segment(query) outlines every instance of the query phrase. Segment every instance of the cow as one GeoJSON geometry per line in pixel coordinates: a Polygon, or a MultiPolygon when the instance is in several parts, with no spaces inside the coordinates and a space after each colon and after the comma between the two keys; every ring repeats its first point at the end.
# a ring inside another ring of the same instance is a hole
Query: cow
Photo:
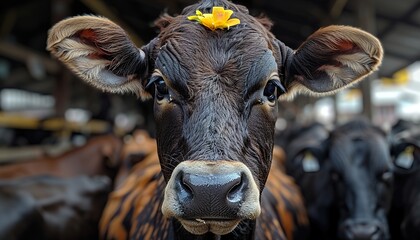
{"type": "Polygon", "coordinates": [[[109,178],[105,176],[98,176],[92,177],[82,176],[66,179],[50,176],[41,175],[11,180],[0,180],[0,239],[16,240],[25,239],[60,239],[64,240],[69,239],[98,239],[98,225],[101,214],[107,200],[108,195],[111,190],[111,182],[109,178]]]}
{"type": "Polygon", "coordinates": [[[335,239],[337,231],[337,212],[334,206],[335,197],[331,176],[331,164],[328,158],[329,141],[330,132],[325,126],[318,122],[314,122],[309,124],[293,124],[285,133],[281,133],[277,136],[278,140],[285,144],[283,146],[286,156],[285,167],[286,173],[293,177],[302,192],[306,207],[310,224],[310,239],[335,239]]]}
{"type": "Polygon", "coordinates": [[[383,130],[373,125],[367,119],[356,119],[337,127],[331,134],[329,141],[328,157],[331,164],[331,172],[332,184],[335,192],[334,201],[335,205],[334,208],[338,215],[337,224],[338,222],[337,236],[341,239],[366,239],[373,240],[390,238],[387,216],[391,202],[393,190],[393,179],[392,164],[386,134],[383,130]]]}
{"type": "Polygon", "coordinates": [[[121,161],[120,156],[123,143],[121,139],[113,135],[103,135],[90,138],[86,144],[80,147],[77,147],[57,156],[48,156],[38,159],[9,164],[0,166],[0,179],[14,179],[29,176],[44,175],[48,175],[67,178],[82,175],[87,175],[91,176],[98,175],[108,175],[112,180],[115,176],[121,161]]]}
{"type": "Polygon", "coordinates": [[[409,121],[400,120],[392,127],[390,139],[392,157],[394,169],[394,193],[389,218],[392,239],[400,239],[411,240],[418,239],[420,235],[420,191],[418,187],[420,183],[420,125],[409,121]]]}
{"type": "Polygon", "coordinates": [[[157,154],[156,149],[157,148],[155,139],[151,138],[147,131],[138,129],[131,134],[127,135],[124,139],[124,143],[123,147],[121,151],[121,158],[122,162],[115,179],[115,185],[118,186],[126,179],[129,174],[131,170],[136,164],[152,154],[157,154]]]}
{"type": "MultiPolygon", "coordinates": [[[[153,98],[158,154],[164,182],[164,192],[162,208],[156,213],[169,220],[176,238],[197,239],[204,237],[226,239],[249,239],[254,236],[257,223],[262,219],[267,219],[266,213],[261,211],[262,194],[271,165],[274,131],[279,99],[291,99],[300,92],[319,96],[332,94],[341,89],[358,82],[378,68],[384,55],[381,44],[374,36],[359,29],[346,26],[331,26],[320,29],[311,35],[297,50],[293,50],[275,38],[269,29],[272,24],[268,19],[251,16],[245,7],[225,0],[203,0],[184,9],[180,15],[174,17],[165,15],[155,21],[160,30],[159,35],[142,48],[137,48],[121,28],[106,18],[94,16],[79,16],[62,20],[50,29],[46,48],[85,82],[104,91],[115,93],[134,93],[142,99],[153,98]]],[[[142,227],[141,221],[131,225],[133,233],[142,227]]]]}
{"type": "MultiPolygon", "coordinates": [[[[111,194],[100,222],[100,239],[174,239],[180,226],[171,224],[160,212],[163,200],[165,183],[162,175],[156,147],[154,151],[149,151],[128,170],[124,170],[125,175],[120,178],[121,182],[111,194]]],[[[284,164],[280,149],[276,149],[273,159],[273,166],[262,194],[261,212],[265,218],[256,223],[255,232],[256,239],[306,239],[308,232],[308,220],[300,191],[291,178],[285,174],[280,167],[284,164]]],[[[142,134],[142,140],[137,143],[143,146],[151,140],[142,134]]],[[[246,229],[246,225],[241,227],[246,229]]]]}

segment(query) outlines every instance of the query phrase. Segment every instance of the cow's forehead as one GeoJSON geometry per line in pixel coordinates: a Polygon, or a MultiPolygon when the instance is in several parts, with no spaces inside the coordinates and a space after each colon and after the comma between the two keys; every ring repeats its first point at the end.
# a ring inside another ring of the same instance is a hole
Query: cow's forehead
{"type": "Polygon", "coordinates": [[[345,174],[349,174],[349,168],[360,168],[375,172],[381,172],[388,169],[390,166],[390,161],[388,151],[388,146],[386,143],[385,139],[376,132],[371,129],[365,129],[364,132],[358,132],[342,135],[336,139],[336,143],[331,148],[331,153],[333,153],[333,167],[341,171],[345,174]]]}
{"type": "Polygon", "coordinates": [[[267,30],[257,26],[259,23],[255,19],[248,17],[248,22],[241,22],[242,25],[228,29],[212,31],[197,23],[186,20],[186,16],[179,16],[174,18],[170,24],[160,33],[155,65],[154,67],[158,69],[171,80],[178,82],[194,80],[198,81],[216,76],[226,80],[240,88],[246,86],[247,77],[256,65],[261,65],[261,71],[265,70],[267,72],[261,72],[262,78],[269,73],[277,70],[275,59],[271,50],[270,42],[271,40],[267,30]],[[270,57],[264,57],[269,51],[270,57]],[[262,57],[266,62],[261,63],[262,57]]]}

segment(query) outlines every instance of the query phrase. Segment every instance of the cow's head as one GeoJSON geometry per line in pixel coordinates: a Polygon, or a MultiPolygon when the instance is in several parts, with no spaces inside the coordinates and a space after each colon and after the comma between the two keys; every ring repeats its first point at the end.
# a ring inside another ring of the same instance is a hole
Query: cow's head
{"type": "Polygon", "coordinates": [[[272,35],[266,27],[270,25],[267,21],[250,16],[246,8],[224,0],[203,1],[184,9],[181,15],[174,17],[165,16],[158,21],[161,30],[159,35],[146,46],[137,48],[121,28],[105,18],[90,16],[80,16],[61,21],[50,30],[47,49],[85,81],[105,91],[117,93],[133,92],[143,99],[153,97],[159,156],[164,177],[167,183],[162,210],[165,217],[176,217],[185,229],[194,234],[203,234],[210,231],[216,234],[225,234],[232,231],[242,219],[256,219],[260,213],[259,198],[269,172],[278,99],[290,99],[298,92],[320,95],[329,94],[357,82],[377,68],[381,61],[383,52],[379,41],[371,35],[358,29],[344,26],[332,26],[320,29],[312,35],[295,52],[272,35]],[[187,20],[187,16],[194,15],[197,9],[204,13],[210,13],[214,5],[233,10],[233,17],[239,19],[241,23],[228,29],[213,31],[194,21],[187,20]]]}
{"type": "Polygon", "coordinates": [[[334,209],[334,191],[330,175],[331,169],[331,164],[328,158],[329,142],[329,135],[330,133],[324,125],[315,122],[308,125],[297,124],[288,129],[284,133],[284,140],[288,142],[285,146],[286,152],[286,173],[292,176],[301,189],[303,196],[305,200],[305,204],[310,222],[311,230],[311,236],[315,239],[331,239],[335,238],[336,228],[336,209],[334,209]]]}
{"type": "Polygon", "coordinates": [[[389,218],[391,229],[391,234],[393,239],[414,239],[418,238],[420,231],[420,189],[417,187],[420,183],[420,128],[418,124],[407,121],[399,121],[392,129],[390,138],[391,148],[391,155],[393,160],[394,170],[394,178],[395,189],[392,201],[392,206],[389,218]]]}
{"type": "Polygon", "coordinates": [[[339,213],[339,222],[338,235],[340,239],[350,240],[363,239],[373,240],[380,239],[389,239],[389,233],[387,219],[387,215],[391,201],[393,185],[393,179],[392,166],[385,134],[379,129],[371,125],[366,121],[357,120],[348,123],[334,130],[332,134],[329,155],[332,166],[332,175],[336,193],[336,201],[338,205],[339,213]]]}

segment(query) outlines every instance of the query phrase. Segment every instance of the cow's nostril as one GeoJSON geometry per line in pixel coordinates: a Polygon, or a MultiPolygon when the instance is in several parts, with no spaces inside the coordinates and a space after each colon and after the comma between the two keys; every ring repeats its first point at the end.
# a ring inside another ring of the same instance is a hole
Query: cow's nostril
{"type": "Polygon", "coordinates": [[[246,176],[243,175],[245,174],[240,174],[242,175],[238,178],[233,180],[232,183],[234,184],[232,188],[229,191],[227,195],[227,199],[229,203],[237,203],[243,200],[245,191],[246,190],[247,180],[246,176]]]}
{"type": "Polygon", "coordinates": [[[182,201],[190,201],[192,200],[194,195],[192,186],[191,185],[188,180],[188,177],[187,179],[182,171],[178,173],[176,181],[176,188],[178,195],[179,200],[182,201]]]}

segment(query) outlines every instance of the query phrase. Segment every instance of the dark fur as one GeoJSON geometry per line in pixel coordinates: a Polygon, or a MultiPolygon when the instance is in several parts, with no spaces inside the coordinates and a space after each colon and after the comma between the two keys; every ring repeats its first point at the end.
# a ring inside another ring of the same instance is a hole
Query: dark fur
{"type": "Polygon", "coordinates": [[[336,128],[331,134],[321,125],[316,123],[305,126],[299,126],[283,135],[287,143],[284,147],[287,154],[286,171],[295,178],[303,193],[311,225],[311,239],[360,239],[356,235],[352,237],[351,227],[359,222],[366,227],[377,227],[378,231],[372,238],[367,237],[367,239],[389,239],[388,224],[386,218],[390,203],[392,192],[392,177],[388,179],[382,179],[383,174],[391,174],[390,157],[387,150],[386,136],[384,132],[364,119],[357,119],[349,122],[336,128]],[[317,172],[304,172],[302,163],[306,152],[311,153],[318,161],[320,168],[317,172]]]}
{"type": "Polygon", "coordinates": [[[397,239],[412,240],[417,239],[420,235],[420,205],[420,191],[418,187],[420,183],[420,125],[413,122],[401,120],[393,126],[390,140],[391,144],[391,152],[394,163],[395,189],[392,202],[391,209],[389,216],[391,235],[393,239],[397,239]],[[395,164],[397,157],[409,146],[414,147],[413,157],[414,161],[412,165],[409,169],[402,168],[395,164]]]}
{"type": "MultiPolygon", "coordinates": [[[[156,67],[162,70],[171,82],[175,90],[174,97],[180,103],[175,109],[165,110],[165,117],[161,118],[160,110],[157,106],[156,122],[159,127],[157,135],[160,159],[165,178],[169,179],[171,171],[167,171],[166,165],[177,165],[178,161],[185,159],[230,159],[244,162],[254,173],[260,181],[259,185],[262,189],[269,170],[271,161],[272,139],[275,119],[275,112],[265,112],[254,106],[254,99],[242,99],[247,86],[247,75],[254,64],[267,50],[271,48],[272,35],[257,21],[244,12],[235,12],[233,16],[239,18],[245,23],[224,32],[217,31],[212,32],[202,26],[186,19],[184,15],[171,18],[166,17],[158,23],[165,26],[159,36],[159,44],[154,49],[160,50],[153,55],[156,60],[156,67]],[[173,125],[175,119],[183,125],[173,125]],[[202,51],[207,48],[211,51],[202,51]],[[182,130],[189,129],[188,133],[182,130]]],[[[206,1],[203,6],[195,5],[184,10],[183,14],[188,15],[193,15],[196,9],[206,10],[206,1]]],[[[236,9],[232,4],[223,1],[222,6],[236,9]]],[[[259,75],[260,79],[264,80],[265,75],[259,75]]],[[[245,11],[243,7],[238,7],[238,10],[245,11]]]]}
{"type": "Polygon", "coordinates": [[[89,240],[98,238],[98,222],[106,202],[108,195],[111,190],[111,182],[109,178],[105,177],[95,177],[91,178],[85,176],[65,179],[47,176],[36,176],[24,178],[17,180],[4,180],[0,181],[0,239],[61,239],[65,240],[76,239],[84,239],[89,240]]]}
{"type": "Polygon", "coordinates": [[[331,137],[329,156],[332,166],[333,182],[336,194],[337,210],[339,214],[339,220],[338,237],[345,239],[351,239],[351,234],[348,229],[356,224],[365,224],[364,226],[374,227],[379,230],[373,236],[382,239],[389,239],[389,231],[386,217],[389,210],[392,194],[393,185],[392,178],[392,167],[385,134],[379,129],[373,126],[366,120],[354,120],[335,129],[331,137]]]}
{"type": "Polygon", "coordinates": [[[286,153],[286,172],[293,177],[302,191],[310,223],[311,232],[310,233],[310,239],[332,239],[336,238],[337,220],[336,210],[334,208],[334,190],[332,185],[330,173],[331,169],[331,162],[328,160],[329,132],[321,123],[312,123],[307,125],[296,124],[292,126],[283,133],[276,137],[281,141],[286,153]],[[305,172],[303,168],[303,160],[307,152],[311,153],[318,162],[320,169],[313,172],[305,172]]]}
{"type": "MultiPolygon", "coordinates": [[[[251,16],[245,7],[224,0],[204,1],[185,8],[181,15],[173,17],[163,16],[157,23],[161,33],[140,51],[133,51],[131,45],[127,45],[127,52],[135,54],[134,63],[142,56],[147,57],[141,62],[136,75],[129,71],[120,71],[111,60],[125,60],[108,54],[90,55],[90,47],[81,46],[67,38],[89,24],[90,28],[107,29],[107,24],[114,25],[109,21],[85,17],[74,18],[57,24],[51,31],[48,41],[49,50],[86,81],[105,91],[114,92],[124,92],[131,91],[144,98],[155,95],[154,115],[157,127],[156,135],[162,172],[169,189],[175,191],[174,183],[178,179],[170,177],[180,162],[192,164],[193,160],[205,162],[223,160],[233,162],[251,171],[253,185],[249,189],[251,193],[249,199],[257,198],[263,190],[270,170],[273,146],[274,127],[278,108],[276,99],[270,98],[264,94],[267,83],[273,75],[278,75],[281,84],[275,79],[276,84],[286,92],[279,98],[292,99],[295,94],[300,92],[322,94],[328,94],[358,81],[378,67],[382,57],[382,49],[378,40],[371,35],[354,28],[342,26],[334,26],[322,29],[311,36],[296,53],[273,36],[269,31],[271,24],[267,19],[261,19],[251,16]],[[212,31],[196,22],[188,20],[187,16],[194,15],[197,9],[204,13],[210,13],[213,6],[220,6],[234,11],[232,17],[240,19],[241,23],[228,29],[212,31]],[[164,96],[158,95],[159,85],[153,85],[162,77],[167,87],[164,96]],[[105,57],[99,63],[91,61],[93,57],[105,57]],[[73,31],[66,31],[69,25],[74,25],[73,31]],[[94,24],[99,21],[104,24],[94,24]]],[[[162,206],[168,217],[175,216],[182,222],[182,217],[176,202],[175,194],[167,194],[164,200],[174,200],[162,206]]],[[[245,238],[254,234],[256,224],[255,220],[243,220],[233,232],[240,233],[245,238]]],[[[253,219],[258,216],[260,205],[254,200],[246,201],[252,205],[245,218],[253,219]]],[[[195,231],[199,234],[204,231],[195,231]]]]}

